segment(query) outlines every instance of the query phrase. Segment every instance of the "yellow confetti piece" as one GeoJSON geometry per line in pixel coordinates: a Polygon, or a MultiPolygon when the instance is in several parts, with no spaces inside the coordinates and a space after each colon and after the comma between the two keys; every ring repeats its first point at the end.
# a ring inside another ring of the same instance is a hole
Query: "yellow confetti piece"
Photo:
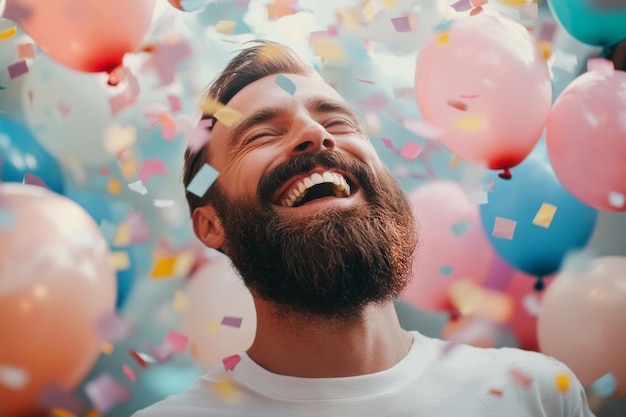
{"type": "Polygon", "coordinates": [[[61,408],[56,407],[51,410],[50,414],[53,416],[58,417],[76,417],[76,415],[66,410],[61,408]]]}
{"type": "Polygon", "coordinates": [[[440,45],[444,45],[448,43],[450,37],[449,32],[442,32],[437,38],[437,43],[440,45]]]}
{"type": "Polygon", "coordinates": [[[347,61],[347,55],[344,46],[340,43],[334,40],[328,39],[321,38],[313,40],[314,54],[323,59],[329,64],[338,65],[344,65],[347,61]]]}
{"type": "Polygon", "coordinates": [[[172,308],[176,311],[180,313],[186,311],[189,306],[189,302],[190,304],[189,298],[186,294],[186,293],[180,290],[177,290],[174,294],[174,298],[172,304],[172,308]]]}
{"type": "Polygon", "coordinates": [[[458,118],[453,121],[453,127],[464,132],[469,133],[477,133],[483,129],[485,124],[485,121],[483,117],[479,115],[470,115],[468,116],[463,116],[458,118]]]}
{"type": "Polygon", "coordinates": [[[114,346],[111,343],[105,342],[103,343],[102,343],[100,347],[100,351],[105,354],[110,355],[112,354],[114,350],[114,346]]]}
{"type": "Polygon", "coordinates": [[[211,334],[217,331],[220,327],[220,322],[218,321],[214,321],[210,323],[206,326],[207,333],[211,334]]]}
{"type": "Polygon", "coordinates": [[[14,26],[0,32],[0,41],[3,41],[10,38],[14,37],[17,33],[17,28],[18,27],[14,26]]]}
{"type": "Polygon", "coordinates": [[[165,278],[172,277],[174,274],[177,257],[175,256],[171,256],[169,257],[165,257],[157,260],[153,269],[150,275],[150,277],[155,279],[160,278],[165,278]]]}
{"type": "Polygon", "coordinates": [[[138,178],[139,166],[137,160],[133,157],[132,157],[119,162],[120,170],[125,179],[132,180],[138,178]]]}
{"type": "Polygon", "coordinates": [[[526,4],[527,2],[527,0],[500,0],[502,3],[506,5],[515,7],[516,6],[522,6],[526,4]]]}
{"type": "Polygon", "coordinates": [[[112,155],[117,155],[129,148],[136,142],[137,136],[137,130],[135,126],[122,126],[117,124],[113,124],[105,129],[103,144],[106,151],[112,155]]]}
{"type": "Polygon", "coordinates": [[[222,400],[226,402],[231,404],[239,402],[241,398],[241,394],[233,384],[231,381],[225,378],[223,378],[213,383],[213,389],[216,395],[222,400]]]}
{"type": "Polygon", "coordinates": [[[229,34],[233,33],[236,26],[236,22],[231,20],[220,20],[215,24],[215,28],[217,32],[224,34],[229,34]]]}
{"type": "Polygon", "coordinates": [[[337,20],[340,25],[345,29],[349,31],[349,30],[353,30],[361,26],[360,20],[355,10],[351,9],[344,9],[336,12],[337,20]]]}
{"type": "Polygon", "coordinates": [[[117,195],[121,192],[121,184],[118,180],[114,179],[110,179],[107,185],[107,189],[110,194],[117,195]]]}
{"type": "Polygon", "coordinates": [[[125,223],[121,223],[118,227],[115,234],[113,242],[113,246],[126,246],[130,244],[132,236],[131,229],[129,225],[125,223]]]}
{"type": "Polygon", "coordinates": [[[365,18],[369,20],[373,20],[379,12],[380,10],[380,5],[376,2],[369,0],[369,2],[368,0],[364,6],[363,5],[362,13],[365,18]]]}
{"type": "Polygon", "coordinates": [[[278,57],[279,57],[285,53],[284,49],[277,45],[264,45],[259,51],[259,57],[266,61],[270,61],[278,57]]]}
{"type": "Polygon", "coordinates": [[[236,122],[242,117],[241,113],[229,107],[222,107],[214,113],[214,117],[219,121],[229,127],[236,122]]]}
{"type": "Polygon", "coordinates": [[[534,225],[546,228],[549,228],[557,210],[556,206],[544,202],[536,214],[532,222],[534,225]]]}
{"type": "Polygon", "coordinates": [[[116,271],[127,270],[130,266],[130,259],[129,255],[127,251],[115,251],[110,254],[110,260],[111,264],[116,271]]]}
{"type": "Polygon", "coordinates": [[[507,294],[492,290],[484,289],[468,279],[461,279],[451,284],[449,288],[449,295],[452,303],[463,316],[477,316],[486,318],[497,323],[507,323],[511,316],[513,311],[513,304],[510,297],[507,294]]]}
{"type": "Polygon", "coordinates": [[[566,392],[569,388],[570,384],[570,380],[568,375],[564,374],[559,374],[555,379],[555,383],[558,390],[562,393],[566,392]]]}
{"type": "Polygon", "coordinates": [[[200,104],[200,108],[205,116],[212,116],[219,110],[226,106],[220,102],[214,99],[213,97],[207,96],[200,104]]]}
{"type": "Polygon", "coordinates": [[[395,7],[396,7],[397,3],[397,0],[383,0],[383,7],[385,11],[389,11],[395,7]]]}
{"type": "Polygon", "coordinates": [[[552,47],[550,42],[545,40],[539,40],[538,43],[539,48],[542,53],[544,59],[547,60],[551,57],[552,53],[552,47]]]}

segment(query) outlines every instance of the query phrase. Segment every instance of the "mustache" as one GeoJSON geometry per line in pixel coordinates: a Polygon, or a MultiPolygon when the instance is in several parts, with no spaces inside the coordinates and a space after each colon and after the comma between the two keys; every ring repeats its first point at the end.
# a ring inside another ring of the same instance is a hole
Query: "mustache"
{"type": "Polygon", "coordinates": [[[266,207],[271,207],[271,197],[279,187],[295,175],[307,173],[317,167],[321,166],[326,168],[339,170],[350,173],[356,178],[360,186],[367,190],[371,190],[371,179],[374,174],[368,165],[361,161],[355,158],[350,158],[345,155],[335,151],[325,151],[323,152],[314,154],[310,153],[304,153],[297,156],[284,162],[278,166],[271,172],[261,178],[257,188],[257,194],[262,204],[266,207]]]}

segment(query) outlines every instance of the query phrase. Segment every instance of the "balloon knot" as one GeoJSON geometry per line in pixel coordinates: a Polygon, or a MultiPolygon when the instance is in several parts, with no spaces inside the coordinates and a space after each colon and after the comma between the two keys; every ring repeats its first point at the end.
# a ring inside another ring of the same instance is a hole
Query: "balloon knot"
{"type": "Polygon", "coordinates": [[[545,286],[545,284],[543,280],[543,277],[539,276],[538,278],[537,276],[537,280],[534,285],[534,289],[537,291],[541,291],[544,290],[545,286]]]}
{"type": "Polygon", "coordinates": [[[499,173],[498,176],[503,179],[508,180],[512,179],[512,175],[509,169],[510,168],[504,168],[503,172],[499,173]]]}

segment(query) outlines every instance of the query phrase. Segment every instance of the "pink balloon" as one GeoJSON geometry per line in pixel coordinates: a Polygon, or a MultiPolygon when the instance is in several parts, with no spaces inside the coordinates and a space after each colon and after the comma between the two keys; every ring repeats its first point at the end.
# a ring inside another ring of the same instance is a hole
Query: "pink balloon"
{"type": "Polygon", "coordinates": [[[609,71],[605,72],[593,70],[580,76],[565,89],[555,102],[547,124],[546,139],[549,158],[557,176],[567,190],[584,203],[597,209],[609,211],[626,211],[626,71],[609,71]]]}
{"type": "Polygon", "coordinates": [[[117,293],[116,275],[111,265],[108,246],[97,225],[81,207],[72,201],[41,187],[14,183],[0,185],[0,341],[0,370],[22,376],[9,385],[5,378],[0,385],[0,408],[3,416],[39,415],[38,401],[42,389],[50,382],[65,390],[73,390],[90,370],[99,355],[102,342],[96,330],[98,320],[114,312],[117,293]]]}
{"type": "Polygon", "coordinates": [[[541,352],[552,356],[568,365],[584,385],[588,386],[601,377],[610,372],[618,380],[617,396],[626,395],[626,333],[625,329],[626,317],[626,257],[616,256],[595,258],[584,271],[561,271],[546,291],[538,321],[538,335],[541,352]]]}
{"type": "Polygon", "coordinates": [[[486,279],[494,254],[493,250],[482,229],[478,206],[470,203],[463,189],[459,184],[449,181],[438,180],[426,183],[409,194],[412,209],[420,224],[420,234],[421,244],[417,249],[413,272],[413,278],[402,297],[409,303],[418,308],[430,311],[453,311],[448,289],[452,283],[461,279],[468,279],[479,285],[486,279]]]}
{"type": "Polygon", "coordinates": [[[490,169],[505,169],[504,175],[508,175],[508,169],[517,165],[530,153],[542,134],[552,103],[550,74],[542,53],[526,28],[513,20],[492,10],[485,10],[477,14],[458,13],[449,21],[441,23],[426,41],[418,54],[415,76],[415,88],[418,105],[424,120],[442,130],[439,139],[444,146],[464,160],[483,164],[490,169]]]}
{"type": "Polygon", "coordinates": [[[27,33],[31,36],[45,54],[66,67],[85,72],[110,72],[120,65],[125,54],[136,50],[151,25],[156,0],[7,0],[7,7],[5,17],[19,22],[27,33]]]}
{"type": "Polygon", "coordinates": [[[248,349],[254,340],[256,329],[256,312],[252,297],[240,277],[238,277],[228,258],[223,255],[217,255],[209,261],[203,265],[192,275],[184,289],[188,302],[188,306],[182,314],[180,326],[183,333],[189,337],[192,357],[205,369],[209,369],[226,357],[248,349]]]}

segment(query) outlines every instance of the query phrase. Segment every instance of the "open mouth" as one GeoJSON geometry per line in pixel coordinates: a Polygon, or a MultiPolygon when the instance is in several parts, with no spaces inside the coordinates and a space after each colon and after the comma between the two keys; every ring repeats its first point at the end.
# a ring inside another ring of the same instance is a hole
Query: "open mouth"
{"type": "Polygon", "coordinates": [[[275,199],[275,203],[284,207],[298,207],[315,200],[328,197],[346,198],[351,196],[354,188],[353,182],[340,173],[332,171],[325,171],[321,172],[315,172],[305,177],[298,178],[290,183],[284,192],[280,193],[278,198],[275,199]]]}

